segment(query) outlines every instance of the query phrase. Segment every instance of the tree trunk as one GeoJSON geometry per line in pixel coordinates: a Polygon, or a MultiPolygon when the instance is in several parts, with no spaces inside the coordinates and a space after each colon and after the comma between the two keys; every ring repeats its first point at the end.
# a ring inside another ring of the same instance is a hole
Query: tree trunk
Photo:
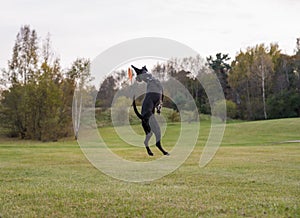
{"type": "Polygon", "coordinates": [[[74,126],[73,125],[75,138],[76,141],[78,137],[77,130],[77,102],[76,89],[74,93],[74,98],[73,103],[74,101],[73,106],[73,124],[74,126]]]}
{"type": "Polygon", "coordinates": [[[263,106],[264,114],[264,118],[267,119],[266,105],[265,96],[265,76],[264,67],[261,67],[262,84],[262,90],[263,106]]]}
{"type": "Polygon", "coordinates": [[[248,112],[248,118],[246,119],[250,120],[248,119],[252,120],[253,118],[251,103],[250,97],[249,86],[249,82],[247,79],[246,93],[247,91],[247,102],[248,100],[247,104],[248,112]]]}
{"type": "Polygon", "coordinates": [[[81,112],[82,108],[82,95],[80,92],[80,100],[79,111],[76,118],[77,120],[76,135],[75,133],[76,140],[78,137],[80,125],[81,112]]]}
{"type": "Polygon", "coordinates": [[[75,140],[79,139],[78,138],[79,131],[80,125],[80,120],[82,108],[82,95],[80,92],[80,101],[78,106],[78,91],[79,90],[75,91],[73,110],[74,110],[73,120],[74,124],[74,128],[75,140]]]}

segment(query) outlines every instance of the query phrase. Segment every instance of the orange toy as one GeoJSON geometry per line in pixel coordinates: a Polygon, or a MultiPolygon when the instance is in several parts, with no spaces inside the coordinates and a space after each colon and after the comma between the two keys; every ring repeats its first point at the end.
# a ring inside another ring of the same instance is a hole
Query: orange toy
{"type": "Polygon", "coordinates": [[[132,81],[133,73],[131,68],[128,68],[128,76],[130,80],[131,83],[132,81]]]}

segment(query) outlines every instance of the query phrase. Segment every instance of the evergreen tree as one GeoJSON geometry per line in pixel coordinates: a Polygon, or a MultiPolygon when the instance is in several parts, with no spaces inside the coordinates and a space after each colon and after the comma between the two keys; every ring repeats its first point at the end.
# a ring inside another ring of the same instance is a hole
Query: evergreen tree
{"type": "Polygon", "coordinates": [[[230,87],[228,83],[228,73],[231,67],[230,64],[226,63],[226,62],[230,60],[230,58],[228,54],[217,53],[215,59],[211,56],[210,55],[207,59],[208,65],[213,69],[217,76],[219,80],[223,90],[224,94],[226,98],[229,98],[230,92],[230,87]]]}
{"type": "Polygon", "coordinates": [[[97,101],[98,101],[97,105],[104,108],[108,108],[111,107],[112,102],[115,94],[117,91],[117,83],[116,79],[112,76],[108,76],[103,82],[101,85],[100,89],[97,96],[97,101]]]}

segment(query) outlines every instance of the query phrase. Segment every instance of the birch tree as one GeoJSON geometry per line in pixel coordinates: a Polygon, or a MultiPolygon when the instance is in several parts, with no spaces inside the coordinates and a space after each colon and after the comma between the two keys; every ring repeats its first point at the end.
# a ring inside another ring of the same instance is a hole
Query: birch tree
{"type": "Polygon", "coordinates": [[[237,56],[235,60],[232,64],[232,68],[229,75],[229,83],[233,88],[236,95],[235,101],[239,106],[241,110],[245,109],[243,106],[246,100],[247,110],[246,108],[247,115],[245,118],[250,120],[255,119],[268,118],[267,107],[267,100],[268,96],[271,92],[272,81],[274,76],[274,68],[280,56],[280,51],[277,44],[271,44],[268,48],[263,44],[253,47],[249,47],[246,52],[240,52],[237,56]]]}
{"type": "Polygon", "coordinates": [[[253,56],[249,49],[245,52],[240,52],[232,63],[231,69],[229,73],[229,77],[228,80],[230,85],[233,89],[234,95],[234,100],[238,106],[238,107],[241,112],[241,116],[243,119],[247,119],[249,120],[253,119],[254,115],[253,114],[251,96],[251,73],[250,68],[251,64],[253,61],[253,56]]]}
{"type": "Polygon", "coordinates": [[[68,70],[68,74],[73,81],[74,83],[74,93],[73,97],[72,114],[73,125],[75,137],[75,139],[78,139],[78,135],[80,126],[80,122],[81,118],[82,110],[85,98],[84,96],[87,92],[89,84],[91,80],[90,71],[90,61],[87,59],[85,59],[81,58],[83,59],[78,59],[74,62],[73,63],[69,71],[68,70]]]}
{"type": "Polygon", "coordinates": [[[271,76],[271,75],[274,71],[274,65],[272,61],[272,56],[266,52],[266,48],[262,45],[260,45],[255,48],[255,52],[254,61],[251,68],[253,73],[257,77],[261,84],[261,91],[263,106],[263,113],[264,119],[268,118],[267,114],[266,101],[266,86],[267,80],[269,80],[271,76]]]}

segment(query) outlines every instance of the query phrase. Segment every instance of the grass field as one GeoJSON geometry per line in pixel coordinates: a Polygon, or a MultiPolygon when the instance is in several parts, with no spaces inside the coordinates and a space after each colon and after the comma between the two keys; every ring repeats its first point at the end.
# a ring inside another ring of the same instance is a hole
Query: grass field
{"type": "MultiPolygon", "coordinates": [[[[288,143],[284,141],[300,140],[300,119],[290,119],[236,123],[232,123],[227,125],[223,142],[214,159],[204,168],[198,168],[199,158],[209,131],[209,124],[204,122],[201,126],[201,135],[193,152],[183,165],[171,174],[153,182],[137,183],[124,182],[108,177],[93,167],[86,159],[76,142],[71,139],[52,143],[44,143],[29,141],[18,141],[0,138],[0,217],[7,217],[300,217],[300,143],[288,143]]],[[[146,155],[143,148],[132,148],[124,144],[115,136],[111,127],[107,127],[100,130],[103,135],[107,135],[105,139],[115,153],[126,158],[150,160],[146,155]]],[[[168,126],[163,142],[168,149],[172,148],[173,138],[178,134],[178,124],[168,126]]],[[[135,131],[142,131],[138,125],[135,131]]],[[[152,149],[158,155],[157,148],[152,149]]]]}

